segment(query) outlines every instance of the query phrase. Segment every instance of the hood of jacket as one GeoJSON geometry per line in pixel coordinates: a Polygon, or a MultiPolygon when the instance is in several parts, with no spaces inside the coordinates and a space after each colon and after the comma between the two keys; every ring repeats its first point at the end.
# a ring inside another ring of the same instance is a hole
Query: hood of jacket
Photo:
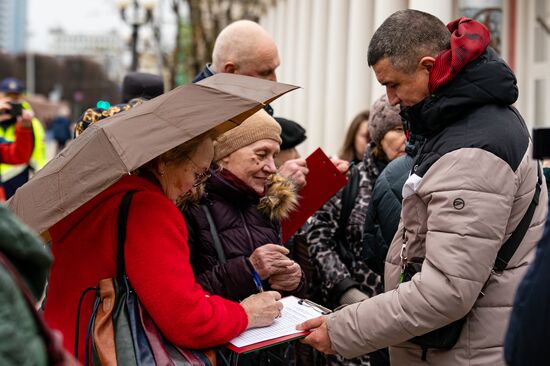
{"type": "Polygon", "coordinates": [[[221,196],[226,200],[230,201],[237,205],[241,205],[245,206],[252,203],[256,204],[258,211],[271,220],[279,221],[285,219],[297,206],[298,195],[294,183],[289,179],[277,173],[272,175],[268,178],[265,196],[260,197],[236,186],[227,180],[215,169],[211,167],[211,177],[206,184],[206,191],[205,200],[214,199],[216,195],[221,196]]]}
{"type": "Polygon", "coordinates": [[[410,124],[411,133],[427,137],[432,136],[468,113],[482,106],[490,104],[505,106],[513,104],[518,99],[518,90],[516,78],[509,66],[500,58],[492,48],[488,47],[483,54],[464,68],[453,81],[439,89],[434,93],[413,106],[404,109],[401,114],[410,124]]]}
{"type": "Polygon", "coordinates": [[[296,191],[296,186],[291,180],[277,173],[270,176],[267,183],[267,193],[261,198],[257,207],[260,212],[272,220],[277,220],[279,221],[287,218],[291,212],[297,208],[298,195],[296,191]]]}

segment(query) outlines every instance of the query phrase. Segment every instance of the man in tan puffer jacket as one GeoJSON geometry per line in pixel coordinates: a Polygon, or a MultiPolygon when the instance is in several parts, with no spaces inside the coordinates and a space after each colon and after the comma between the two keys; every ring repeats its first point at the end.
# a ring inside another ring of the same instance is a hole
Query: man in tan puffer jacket
{"type": "Polygon", "coordinates": [[[414,10],[405,10],[392,14],[374,34],[369,47],[368,62],[373,68],[379,82],[384,85],[390,102],[405,107],[401,114],[408,122],[411,132],[426,138],[403,189],[403,202],[400,225],[388,252],[385,268],[385,293],[347,307],[326,317],[317,318],[302,324],[300,328],[313,330],[304,341],[327,353],[338,353],[346,357],[354,357],[388,346],[392,365],[504,365],[502,346],[516,288],[534,255],[536,244],[542,233],[547,209],[547,194],[544,188],[527,231],[505,270],[497,274],[492,272],[499,249],[515,230],[533,199],[540,167],[531,158],[532,147],[528,131],[520,115],[512,106],[518,95],[515,75],[489,46],[489,31],[478,22],[463,17],[445,27],[436,17],[414,10]],[[442,327],[465,316],[466,320],[457,343],[449,350],[422,349],[409,339],[442,327]],[[400,280],[402,267],[414,257],[425,258],[421,270],[407,282],[400,280]]]}

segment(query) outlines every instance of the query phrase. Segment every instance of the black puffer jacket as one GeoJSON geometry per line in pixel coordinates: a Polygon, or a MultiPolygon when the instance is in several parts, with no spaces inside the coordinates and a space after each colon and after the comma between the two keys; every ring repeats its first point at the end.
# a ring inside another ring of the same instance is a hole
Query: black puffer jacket
{"type": "MultiPolygon", "coordinates": [[[[261,200],[257,195],[237,187],[224,178],[215,169],[211,169],[211,177],[206,184],[204,196],[200,205],[206,205],[210,212],[226,258],[226,263],[222,264],[216,251],[207,217],[202,207],[186,208],[183,213],[188,226],[189,236],[189,245],[191,249],[191,260],[197,280],[205,290],[228,299],[239,301],[258,291],[252,277],[253,268],[248,258],[256,248],[268,243],[281,244],[281,228],[279,220],[292,209],[296,198],[293,184],[283,179],[275,184],[270,184],[267,194],[261,200]]],[[[292,293],[301,293],[304,287],[304,280],[292,293]]],[[[269,284],[266,280],[263,285],[265,289],[269,289],[269,284]]]]}
{"type": "Polygon", "coordinates": [[[413,166],[413,160],[423,139],[413,135],[408,142],[406,149],[407,155],[401,157],[389,163],[377,179],[373,191],[371,201],[368,207],[363,238],[364,252],[364,259],[369,268],[381,276],[383,276],[384,270],[384,264],[388,248],[397,230],[400,219],[402,198],[402,189],[404,184],[408,177],[413,166]]]}

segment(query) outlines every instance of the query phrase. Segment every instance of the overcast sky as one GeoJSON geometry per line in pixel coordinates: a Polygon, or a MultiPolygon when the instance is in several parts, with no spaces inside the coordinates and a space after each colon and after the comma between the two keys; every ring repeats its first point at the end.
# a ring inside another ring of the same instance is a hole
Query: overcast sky
{"type": "MultiPolygon", "coordinates": [[[[109,33],[115,30],[126,39],[130,33],[130,27],[123,22],[120,18],[116,0],[28,0],[28,21],[30,36],[30,50],[36,52],[47,52],[48,44],[48,33],[49,29],[60,27],[68,33],[101,34],[109,33]]],[[[168,0],[157,0],[157,7],[162,9],[160,13],[162,17],[162,32],[163,44],[171,44],[174,37],[175,22],[171,13],[168,0]]]]}

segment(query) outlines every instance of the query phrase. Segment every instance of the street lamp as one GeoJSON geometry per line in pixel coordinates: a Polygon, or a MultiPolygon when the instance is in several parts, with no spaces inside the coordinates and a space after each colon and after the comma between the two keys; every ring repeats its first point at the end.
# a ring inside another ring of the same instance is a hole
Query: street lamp
{"type": "Polygon", "coordinates": [[[132,54],[132,61],[130,69],[132,71],[137,71],[138,68],[139,58],[137,50],[139,34],[139,28],[143,25],[153,22],[153,11],[156,5],[156,0],[147,0],[143,1],[133,0],[134,1],[126,0],[119,0],[117,3],[122,20],[132,28],[131,48],[132,54]],[[132,14],[129,16],[127,11],[130,6],[132,4],[133,10],[132,14]]]}

